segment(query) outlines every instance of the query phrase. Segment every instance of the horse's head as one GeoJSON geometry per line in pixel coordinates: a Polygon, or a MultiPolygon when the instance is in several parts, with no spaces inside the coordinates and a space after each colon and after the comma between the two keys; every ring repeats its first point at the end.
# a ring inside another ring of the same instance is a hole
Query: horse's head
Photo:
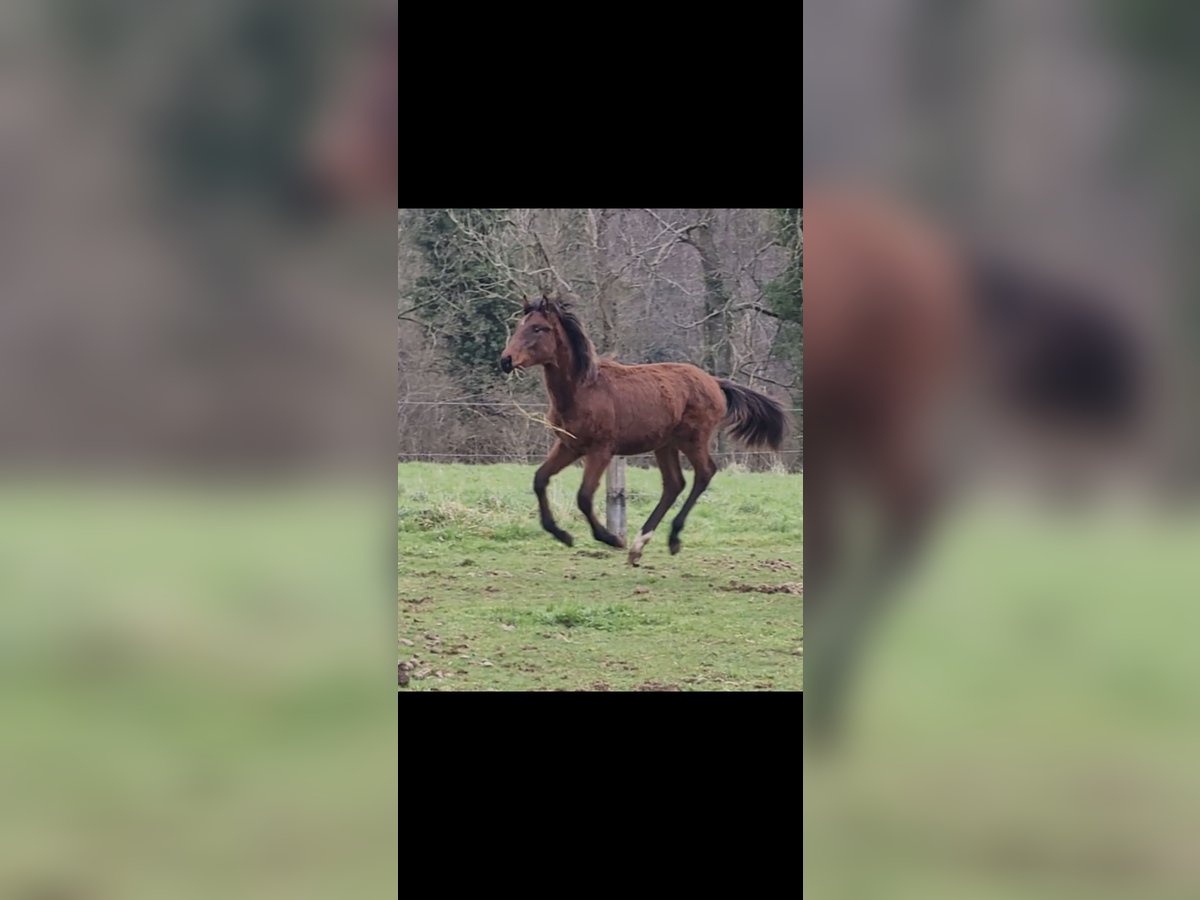
{"type": "Polygon", "coordinates": [[[526,301],[520,323],[504,348],[501,359],[501,368],[505,372],[541,365],[557,365],[569,354],[572,373],[576,378],[590,379],[595,372],[595,352],[579,321],[557,297],[545,295],[539,300],[534,302],[526,301]]]}
{"type": "Polygon", "coordinates": [[[558,304],[547,296],[536,302],[525,301],[523,316],[516,330],[505,346],[501,360],[501,368],[505,372],[551,363],[557,359],[564,337],[561,324],[558,304]]]}

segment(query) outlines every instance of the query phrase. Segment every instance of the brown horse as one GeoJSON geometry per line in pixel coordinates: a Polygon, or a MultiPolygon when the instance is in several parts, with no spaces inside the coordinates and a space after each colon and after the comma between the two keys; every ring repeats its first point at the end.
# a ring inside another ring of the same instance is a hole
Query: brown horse
{"type": "Polygon", "coordinates": [[[636,566],[656,527],[686,486],[678,453],[688,457],[695,473],[693,488],[672,524],[668,547],[673,555],[681,548],[679,535],[693,506],[707,487],[718,468],[709,451],[710,440],[719,426],[728,425],[731,435],[750,446],[780,447],[786,428],[786,415],[780,404],[765,395],[708,374],[689,364],[623,365],[609,359],[599,359],[578,318],[557,298],[546,297],[525,306],[522,321],[504,349],[501,361],[503,372],[542,365],[550,409],[549,419],[559,437],[533,479],[543,528],[570,547],[574,538],[555,524],[545,493],[550,478],[582,456],[585,474],[576,498],[596,540],[624,549],[624,542],[606,529],[594,516],[592,499],[612,456],[654,452],[664,481],[661,499],[629,549],[628,562],[636,566]]]}
{"type": "Polygon", "coordinates": [[[398,29],[394,12],[382,12],[372,17],[357,37],[347,65],[337,71],[337,83],[330,84],[301,151],[301,174],[296,187],[297,198],[314,214],[335,215],[366,213],[390,208],[398,186],[398,29]]]}
{"type": "Polygon", "coordinates": [[[808,189],[805,196],[806,254],[805,414],[806,418],[805,557],[808,723],[822,730],[834,726],[868,634],[905,565],[917,557],[950,494],[944,464],[959,438],[970,433],[953,414],[967,401],[986,438],[1025,439],[1030,457],[1041,457],[1039,437],[1073,437],[1082,449],[1112,448],[1135,433],[1146,402],[1146,358],[1128,322],[1090,286],[1061,280],[1027,264],[994,258],[898,201],[871,192],[808,189]],[[862,500],[876,513],[877,539],[866,559],[850,557],[851,513],[862,500]]]}

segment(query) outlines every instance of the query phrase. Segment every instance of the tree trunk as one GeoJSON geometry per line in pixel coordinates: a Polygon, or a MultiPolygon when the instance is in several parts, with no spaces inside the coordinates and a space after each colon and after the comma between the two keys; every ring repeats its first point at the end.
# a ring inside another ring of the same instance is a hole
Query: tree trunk
{"type": "Polygon", "coordinates": [[[597,350],[604,354],[615,354],[618,328],[617,311],[612,291],[615,278],[608,265],[607,240],[609,221],[612,215],[612,209],[587,209],[587,227],[590,239],[591,260],[594,280],[596,287],[596,298],[600,319],[600,332],[597,350]]]}
{"type": "MultiPolygon", "coordinates": [[[[700,258],[704,285],[704,361],[706,370],[720,378],[728,378],[731,373],[731,326],[729,309],[731,294],[725,283],[715,242],[712,235],[710,223],[713,217],[713,210],[700,210],[702,223],[689,230],[689,238],[700,258]]],[[[718,452],[726,452],[727,440],[723,432],[718,433],[718,452]]]]}

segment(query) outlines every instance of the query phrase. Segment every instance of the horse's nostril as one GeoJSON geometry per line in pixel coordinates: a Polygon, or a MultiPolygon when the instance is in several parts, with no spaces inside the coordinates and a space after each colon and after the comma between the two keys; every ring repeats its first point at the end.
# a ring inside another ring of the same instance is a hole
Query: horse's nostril
{"type": "Polygon", "coordinates": [[[511,372],[513,368],[511,356],[505,355],[507,356],[502,357],[501,364],[502,371],[506,373],[511,372]]]}

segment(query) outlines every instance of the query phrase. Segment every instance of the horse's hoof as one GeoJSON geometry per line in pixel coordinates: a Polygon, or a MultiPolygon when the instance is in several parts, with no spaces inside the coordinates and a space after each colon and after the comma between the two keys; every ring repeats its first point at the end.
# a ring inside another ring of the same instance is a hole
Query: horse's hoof
{"type": "Polygon", "coordinates": [[[630,565],[636,566],[642,555],[644,548],[652,537],[652,533],[642,533],[635,539],[629,552],[629,561],[630,565]]]}
{"type": "Polygon", "coordinates": [[[558,540],[567,546],[572,548],[574,541],[572,535],[566,532],[558,532],[555,536],[558,540]]]}
{"type": "Polygon", "coordinates": [[[623,539],[606,531],[604,532],[597,532],[593,534],[594,539],[600,542],[617,549],[625,549],[626,545],[623,539]]]}
{"type": "Polygon", "coordinates": [[[669,543],[669,550],[671,555],[676,555],[680,551],[681,547],[681,542],[676,539],[672,539],[669,543]]]}

